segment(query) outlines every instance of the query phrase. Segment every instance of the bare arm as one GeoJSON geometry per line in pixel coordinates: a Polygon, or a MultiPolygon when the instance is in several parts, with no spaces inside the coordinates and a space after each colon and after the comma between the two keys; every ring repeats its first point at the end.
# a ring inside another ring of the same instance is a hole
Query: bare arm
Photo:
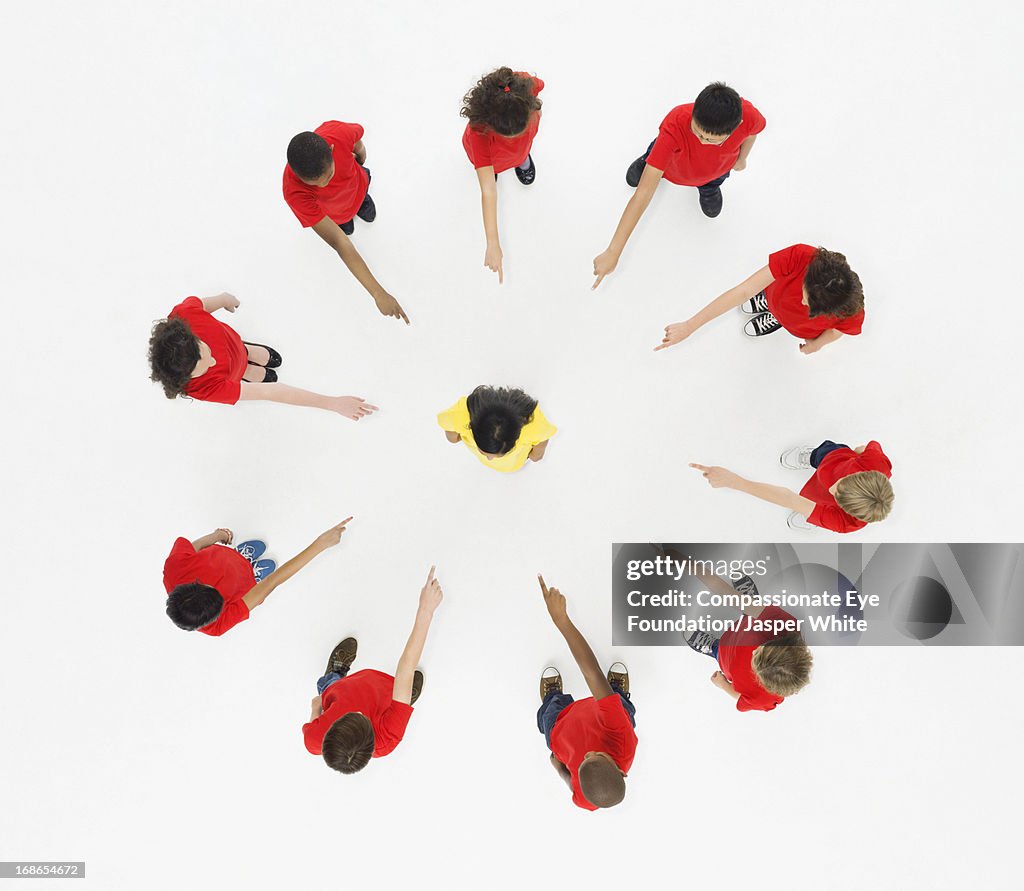
{"type": "Polygon", "coordinates": [[[335,412],[356,421],[376,411],[377,407],[368,403],[360,397],[348,396],[327,396],[303,389],[280,383],[258,383],[242,381],[239,400],[254,401],[269,401],[293,405],[313,407],[335,412]]]}
{"type": "Polygon", "coordinates": [[[318,695],[311,700],[311,708],[310,721],[314,720],[318,717],[323,714],[322,696],[318,695]]]}
{"type": "Polygon", "coordinates": [[[226,292],[210,297],[201,299],[201,301],[205,310],[210,313],[223,309],[233,313],[240,304],[240,302],[236,297],[226,292]]]}
{"type": "Polygon", "coordinates": [[[492,165],[476,169],[480,189],[483,219],[486,241],[486,247],[484,265],[498,274],[499,284],[503,283],[502,254],[499,236],[497,218],[497,190],[494,169],[492,165]]]}
{"type": "Polygon", "coordinates": [[[607,249],[594,260],[594,273],[596,279],[591,288],[596,289],[605,276],[614,271],[625,247],[638,222],[648,207],[665,172],[646,164],[637,188],[624,209],[612,239],[607,249]]]}
{"type": "Polygon", "coordinates": [[[614,693],[591,648],[585,639],[567,615],[565,598],[557,588],[548,588],[542,576],[538,576],[541,588],[550,617],[568,644],[571,653],[582,673],[589,689],[595,700],[599,700],[614,693]]]}
{"type": "Polygon", "coordinates": [[[444,431],[447,440],[451,443],[457,443],[461,441],[461,435],[453,431],[444,431]]]}
{"type": "Polygon", "coordinates": [[[681,342],[709,322],[750,299],[770,285],[775,280],[767,264],[737,286],[725,292],[705,306],[687,321],[669,324],[666,328],[662,343],[655,347],[655,351],[667,348],[681,342]]]}
{"type": "Polygon", "coordinates": [[[443,598],[443,592],[438,582],[434,577],[435,567],[431,566],[425,586],[421,589],[418,607],[412,631],[397,665],[393,689],[393,700],[409,704],[411,703],[414,674],[423,650],[434,612],[443,598]]]}
{"type": "Polygon", "coordinates": [[[550,762],[556,771],[570,789],[572,788],[572,781],[571,774],[566,765],[559,761],[557,757],[552,753],[550,756],[550,762]]]}
{"type": "Polygon", "coordinates": [[[330,247],[336,251],[349,270],[375,301],[378,309],[384,315],[403,319],[409,325],[409,319],[393,296],[383,289],[370,270],[350,239],[333,220],[326,216],[317,223],[312,228],[330,247]]]}
{"type": "Polygon", "coordinates": [[[738,700],[741,694],[735,690],[733,686],[724,673],[720,671],[716,671],[711,677],[711,681],[716,687],[730,695],[733,700],[738,700]]]}
{"type": "Polygon", "coordinates": [[[198,551],[217,543],[230,544],[233,538],[233,534],[230,529],[222,528],[218,528],[217,530],[191,542],[194,549],[198,551]]]}
{"type": "Polygon", "coordinates": [[[732,169],[738,171],[744,170],[746,166],[746,161],[757,138],[757,135],[752,135],[745,140],[741,145],[737,160],[732,169]]]}
{"type": "Polygon", "coordinates": [[[353,155],[357,163],[361,165],[365,163],[367,153],[365,146],[362,140],[358,140],[353,147],[353,155]]]}
{"type": "Polygon", "coordinates": [[[243,600],[250,611],[261,604],[276,588],[287,581],[325,550],[338,544],[347,524],[353,518],[350,517],[320,535],[300,553],[284,564],[263,581],[258,583],[244,595],[243,600]]]}
{"type": "Polygon", "coordinates": [[[842,333],[836,329],[828,329],[817,337],[801,343],[799,348],[803,354],[810,354],[835,341],[842,337],[842,333]]]}
{"type": "Polygon", "coordinates": [[[546,440],[535,445],[531,450],[527,458],[532,461],[537,462],[543,459],[549,440],[546,440]]]}
{"type": "Polygon", "coordinates": [[[724,468],[716,466],[707,466],[691,463],[690,467],[700,470],[713,488],[728,488],[744,492],[762,500],[787,508],[808,518],[816,506],[814,502],[787,488],[748,480],[724,468]]]}

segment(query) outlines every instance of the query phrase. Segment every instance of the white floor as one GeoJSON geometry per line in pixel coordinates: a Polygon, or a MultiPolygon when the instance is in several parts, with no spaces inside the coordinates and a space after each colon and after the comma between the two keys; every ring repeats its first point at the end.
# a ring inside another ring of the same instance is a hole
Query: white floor
{"type": "Polygon", "coordinates": [[[93,888],[353,886],[485,888],[552,887],[1010,888],[1017,819],[1020,649],[818,649],[814,685],[771,715],[739,715],[708,681],[713,665],[686,651],[610,648],[610,544],[615,541],[789,541],[784,511],[706,485],[686,462],[721,463],[753,478],[799,486],[775,461],[781,447],[823,439],[880,440],[895,461],[896,512],[861,541],[1021,541],[1019,303],[1020,8],[1008,2],[642,4],[534,4],[507,11],[460,3],[32,4],[9,12],[4,43],[3,290],[12,322],[5,346],[5,589],[0,601],[0,859],[83,859],[93,888]],[[590,815],[572,807],[533,725],[538,672],[555,659],[574,693],[584,690],[535,588],[538,570],[562,590],[601,658],[630,664],[641,743],[622,807],[590,815]],[[148,327],[183,297],[231,290],[243,303],[230,324],[285,354],[284,381],[375,401],[383,411],[358,425],[325,413],[252,403],[236,408],[165,400],[145,367],[148,327]],[[401,748],[354,778],[338,777],[304,751],[300,730],[326,653],[344,633],[359,633],[361,666],[392,670],[410,626],[419,586],[433,561],[446,591],[423,661],[428,684],[401,748]],[[705,221],[692,190],[663,186],[614,275],[592,294],[591,259],[605,247],[629,193],[622,176],[668,111],[717,77],[736,85],[769,119],[746,170],[727,181],[723,216],[705,221]],[[654,354],[662,330],[763,265],[769,253],[800,240],[845,252],[867,292],[866,332],[805,358],[786,334],[750,343],[730,316],[673,350],[654,354]],[[176,535],[196,537],[219,525],[266,538],[282,560],[347,514],[356,517],[345,540],[220,641],[176,631],[163,615],[162,560],[176,535]],[[358,249],[414,320],[410,328],[380,317],[334,255],[294,221],[279,192],[287,139],[332,117],[364,123],[378,220],[356,228],[358,249]],[[535,185],[526,191],[508,174],[499,185],[505,285],[484,269],[478,190],[460,144],[459,98],[479,74],[506,61],[546,79],[535,185]],[[442,436],[433,415],[482,382],[524,386],[560,428],[544,462],[515,475],[492,474],[442,436]]]}

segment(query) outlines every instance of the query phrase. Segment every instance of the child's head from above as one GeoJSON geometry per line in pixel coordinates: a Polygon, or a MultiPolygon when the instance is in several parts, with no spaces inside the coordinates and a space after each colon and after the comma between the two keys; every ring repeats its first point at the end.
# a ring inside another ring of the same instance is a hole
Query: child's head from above
{"type": "Polygon", "coordinates": [[[467,406],[470,418],[470,428],[477,448],[487,457],[498,457],[508,453],[515,447],[524,425],[530,422],[538,402],[519,389],[501,387],[479,386],[467,398],[467,406]]]}
{"type": "Polygon", "coordinates": [[[849,318],[861,312],[864,307],[864,293],[859,276],[851,269],[844,255],[819,246],[807,269],[803,280],[804,302],[811,318],[822,315],[835,318],[849,318]]]}
{"type": "Polygon", "coordinates": [[[467,119],[474,128],[488,128],[505,137],[517,136],[526,130],[532,113],[541,108],[542,102],[533,92],[533,79],[529,76],[518,75],[511,68],[502,67],[483,76],[464,97],[460,114],[467,119]]]}
{"type": "Polygon", "coordinates": [[[798,633],[789,633],[775,638],[756,648],[752,655],[751,666],[760,684],[768,691],[778,696],[785,697],[795,694],[809,683],[813,661],[811,651],[798,633]]]}
{"type": "Polygon", "coordinates": [[[329,767],[344,774],[351,774],[362,770],[370,761],[373,755],[375,743],[375,735],[370,719],[358,712],[350,712],[333,722],[323,738],[322,747],[322,757],[329,767]]]}
{"type": "Polygon", "coordinates": [[[715,82],[704,88],[695,101],[691,121],[691,130],[702,143],[719,145],[725,142],[742,121],[742,100],[735,90],[720,82],[715,82]]]}
{"type": "Polygon", "coordinates": [[[205,626],[217,619],[223,609],[224,599],[217,589],[197,581],[179,585],[169,593],[166,603],[166,613],[175,625],[184,630],[193,631],[205,626]]]}
{"type": "Polygon", "coordinates": [[[156,323],[152,331],[149,347],[149,360],[151,368],[151,379],[162,384],[166,397],[172,399],[183,394],[190,380],[200,376],[216,364],[208,345],[197,338],[188,324],[180,318],[169,318],[156,323]]]}
{"type": "Polygon", "coordinates": [[[294,136],[288,145],[287,154],[288,167],[306,184],[322,188],[330,182],[335,172],[332,147],[322,136],[309,131],[305,131],[294,136]]]}
{"type": "Polygon", "coordinates": [[[863,471],[845,476],[839,479],[835,485],[833,494],[839,507],[847,513],[865,523],[877,522],[885,519],[891,511],[894,499],[894,494],[890,480],[880,471],[863,471]]]}
{"type": "Polygon", "coordinates": [[[580,789],[586,799],[592,804],[600,808],[608,808],[619,804],[625,797],[625,781],[622,772],[610,756],[602,752],[588,752],[580,766],[578,772],[580,789]]]}

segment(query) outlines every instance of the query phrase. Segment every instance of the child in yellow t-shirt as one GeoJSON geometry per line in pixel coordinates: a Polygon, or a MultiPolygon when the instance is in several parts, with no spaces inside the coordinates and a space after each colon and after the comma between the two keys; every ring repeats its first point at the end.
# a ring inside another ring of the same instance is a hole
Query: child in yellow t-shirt
{"type": "Polygon", "coordinates": [[[467,397],[463,397],[450,408],[438,415],[438,423],[445,431],[448,442],[456,443],[462,440],[485,466],[503,472],[513,472],[523,467],[528,460],[539,461],[543,458],[548,442],[558,429],[544,417],[535,400],[519,389],[479,386],[467,397]]]}

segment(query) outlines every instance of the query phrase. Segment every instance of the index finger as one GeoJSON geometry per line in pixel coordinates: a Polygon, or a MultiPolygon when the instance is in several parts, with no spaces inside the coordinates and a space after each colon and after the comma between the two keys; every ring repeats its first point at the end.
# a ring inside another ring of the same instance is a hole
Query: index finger
{"type": "Polygon", "coordinates": [[[497,269],[499,280],[499,284],[503,284],[503,270],[501,262],[499,261],[497,269]]]}
{"type": "Polygon", "coordinates": [[[542,592],[545,597],[549,595],[549,590],[542,575],[538,573],[538,578],[539,582],[542,592]]]}
{"type": "Polygon", "coordinates": [[[690,463],[689,466],[693,468],[697,469],[701,471],[706,471],[710,469],[703,465],[696,463],[690,463]]]}
{"type": "Polygon", "coordinates": [[[340,529],[344,529],[349,521],[350,522],[354,517],[350,516],[338,524],[333,528],[340,529]]]}
{"type": "Polygon", "coordinates": [[[600,284],[605,276],[605,274],[600,274],[594,273],[598,276],[596,280],[592,286],[592,290],[596,289],[600,284]]]}
{"type": "Polygon", "coordinates": [[[432,565],[429,571],[427,580],[426,584],[429,585],[433,582],[436,566],[432,565]]]}
{"type": "Polygon", "coordinates": [[[410,321],[404,310],[399,305],[398,310],[399,316],[404,320],[407,325],[409,325],[410,321]]]}

